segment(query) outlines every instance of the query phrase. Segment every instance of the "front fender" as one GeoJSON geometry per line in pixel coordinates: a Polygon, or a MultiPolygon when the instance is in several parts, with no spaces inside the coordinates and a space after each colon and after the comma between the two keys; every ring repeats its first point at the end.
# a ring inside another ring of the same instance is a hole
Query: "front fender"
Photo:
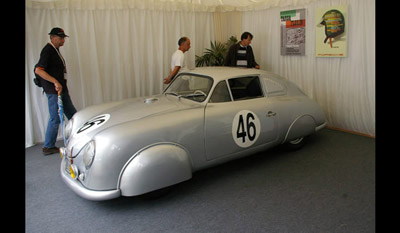
{"type": "Polygon", "coordinates": [[[149,146],[141,150],[131,157],[122,169],[119,180],[119,187],[122,196],[133,196],[142,194],[179,183],[189,179],[192,177],[192,167],[188,152],[180,146],[176,144],[171,144],[163,143],[149,146]]]}

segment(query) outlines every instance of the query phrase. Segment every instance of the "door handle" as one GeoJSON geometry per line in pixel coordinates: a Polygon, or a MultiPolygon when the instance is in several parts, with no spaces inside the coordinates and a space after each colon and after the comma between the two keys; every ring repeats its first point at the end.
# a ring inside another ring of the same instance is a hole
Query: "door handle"
{"type": "Polygon", "coordinates": [[[266,116],[268,117],[272,117],[276,115],[276,113],[271,111],[269,111],[266,116]]]}

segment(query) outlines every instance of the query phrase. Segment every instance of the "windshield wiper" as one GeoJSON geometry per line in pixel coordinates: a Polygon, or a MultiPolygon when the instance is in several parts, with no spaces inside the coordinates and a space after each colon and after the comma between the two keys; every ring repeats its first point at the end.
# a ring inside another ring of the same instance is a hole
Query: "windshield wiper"
{"type": "Polygon", "coordinates": [[[179,95],[178,98],[184,97],[185,98],[192,97],[207,96],[205,94],[201,93],[191,93],[193,94],[179,95]]]}
{"type": "Polygon", "coordinates": [[[163,94],[167,95],[171,95],[179,97],[177,98],[179,99],[183,98],[181,97],[185,98],[198,97],[202,96],[206,97],[207,95],[204,93],[195,93],[187,94],[179,95],[175,92],[167,92],[163,94]]]}
{"type": "Polygon", "coordinates": [[[178,94],[174,92],[167,92],[163,94],[167,95],[171,95],[178,96],[178,94]]]}

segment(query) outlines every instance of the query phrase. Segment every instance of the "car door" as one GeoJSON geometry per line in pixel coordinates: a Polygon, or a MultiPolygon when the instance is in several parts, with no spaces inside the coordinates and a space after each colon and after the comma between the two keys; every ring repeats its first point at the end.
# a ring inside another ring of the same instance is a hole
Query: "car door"
{"type": "Polygon", "coordinates": [[[205,109],[205,140],[206,156],[207,160],[211,160],[231,155],[235,153],[266,144],[275,141],[278,135],[278,116],[274,110],[274,104],[265,96],[258,76],[245,76],[222,81],[217,84],[205,109]]]}

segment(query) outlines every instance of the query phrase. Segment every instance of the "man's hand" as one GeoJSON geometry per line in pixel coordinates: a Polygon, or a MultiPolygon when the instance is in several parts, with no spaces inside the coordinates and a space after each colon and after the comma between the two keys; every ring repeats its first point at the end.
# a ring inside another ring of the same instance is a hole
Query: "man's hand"
{"type": "Polygon", "coordinates": [[[170,75],[164,79],[164,84],[169,84],[172,80],[177,74],[179,71],[181,67],[179,66],[175,66],[173,70],[171,70],[170,75]]]}
{"type": "Polygon", "coordinates": [[[169,84],[171,82],[171,78],[169,77],[168,77],[164,79],[164,84],[169,84]]]}
{"type": "Polygon", "coordinates": [[[62,91],[62,86],[56,79],[54,83],[55,89],[57,91],[58,95],[61,95],[62,91]]]}
{"type": "Polygon", "coordinates": [[[62,85],[53,77],[46,72],[43,68],[37,67],[35,69],[35,73],[44,79],[48,81],[53,83],[55,87],[55,89],[58,93],[58,95],[60,95],[62,91],[62,85]]]}

